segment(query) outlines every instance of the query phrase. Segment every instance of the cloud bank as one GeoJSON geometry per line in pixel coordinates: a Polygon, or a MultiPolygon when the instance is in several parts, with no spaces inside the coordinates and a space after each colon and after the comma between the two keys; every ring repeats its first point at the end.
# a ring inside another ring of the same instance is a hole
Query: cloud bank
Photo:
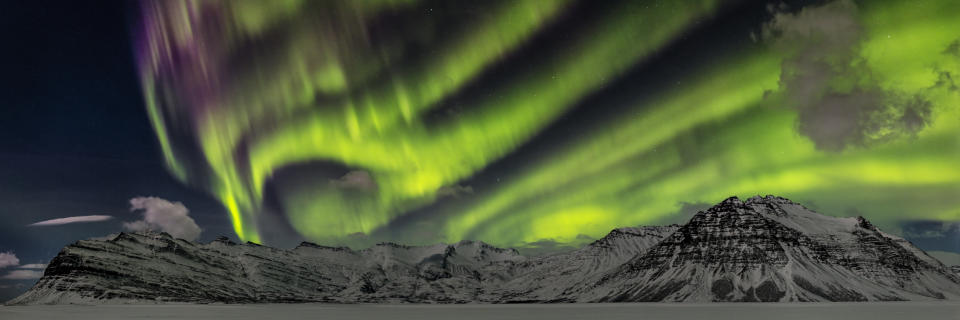
{"type": "Polygon", "coordinates": [[[144,219],[132,222],[127,222],[123,225],[125,229],[132,231],[137,231],[152,230],[165,232],[177,238],[193,241],[198,238],[202,230],[189,215],[189,211],[181,202],[173,202],[157,197],[138,197],[130,200],[131,207],[131,211],[142,211],[144,219]]]}
{"type": "Polygon", "coordinates": [[[13,252],[3,252],[1,253],[0,254],[0,268],[15,266],[19,265],[20,261],[13,252]]]}
{"type": "Polygon", "coordinates": [[[88,215],[86,216],[77,216],[62,218],[47,220],[42,221],[30,224],[27,226],[53,226],[76,223],[81,223],[96,222],[105,221],[113,219],[113,216],[103,215],[88,215]]]}

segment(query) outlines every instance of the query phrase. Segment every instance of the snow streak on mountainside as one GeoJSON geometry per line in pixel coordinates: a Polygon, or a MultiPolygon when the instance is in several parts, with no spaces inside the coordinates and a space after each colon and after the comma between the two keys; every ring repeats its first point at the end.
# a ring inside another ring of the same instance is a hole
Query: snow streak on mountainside
{"type": "Polygon", "coordinates": [[[696,215],[685,225],[615,229],[605,237],[575,251],[538,258],[526,258],[513,249],[503,249],[473,241],[416,247],[385,243],[361,251],[305,243],[288,251],[252,244],[235,244],[224,238],[203,245],[159,233],[122,233],[109,240],[83,240],[66,247],[51,262],[37,285],[10,304],[115,303],[158,301],[247,303],[252,302],[408,302],[466,303],[646,301],[847,301],[960,299],[960,276],[904,239],[883,233],[863,218],[835,218],[821,215],[786,199],[769,196],[740,200],[734,197],[696,215]]]}

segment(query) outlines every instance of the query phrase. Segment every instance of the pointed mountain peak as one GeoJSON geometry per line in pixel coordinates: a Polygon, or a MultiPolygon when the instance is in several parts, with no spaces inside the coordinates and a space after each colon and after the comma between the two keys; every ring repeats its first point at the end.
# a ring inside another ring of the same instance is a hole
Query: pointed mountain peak
{"type": "Polygon", "coordinates": [[[783,197],[772,195],[766,195],[764,196],[756,195],[746,200],[745,204],[797,204],[797,203],[783,197]]]}
{"type": "Polygon", "coordinates": [[[694,215],[691,221],[701,219],[706,216],[725,215],[729,213],[748,211],[750,211],[746,204],[737,197],[736,196],[732,196],[711,207],[710,208],[699,212],[694,215]]]}
{"type": "Polygon", "coordinates": [[[870,230],[876,230],[876,227],[869,221],[863,217],[862,216],[858,216],[856,217],[857,221],[857,225],[862,228],[870,230]]]}
{"type": "Polygon", "coordinates": [[[743,201],[734,196],[728,198],[708,209],[700,212],[696,215],[713,214],[723,214],[735,211],[745,211],[746,213],[767,214],[784,217],[790,215],[786,209],[793,207],[799,207],[812,212],[812,211],[795,202],[785,198],[773,195],[766,195],[764,196],[756,195],[743,201]]]}
{"type": "Polygon", "coordinates": [[[731,196],[721,202],[720,205],[740,205],[744,204],[739,198],[735,196],[731,196]]]}

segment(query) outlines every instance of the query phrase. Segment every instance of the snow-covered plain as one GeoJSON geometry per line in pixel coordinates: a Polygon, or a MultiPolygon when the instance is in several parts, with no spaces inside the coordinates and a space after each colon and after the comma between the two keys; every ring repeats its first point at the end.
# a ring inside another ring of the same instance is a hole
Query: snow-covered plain
{"type": "Polygon", "coordinates": [[[871,320],[900,319],[920,320],[925,319],[947,320],[960,318],[960,305],[956,302],[924,302],[815,303],[725,303],[703,304],[639,303],[593,304],[449,305],[322,304],[172,305],[69,305],[47,306],[0,306],[0,319],[68,319],[73,320],[100,319],[228,319],[232,320],[257,319],[453,319],[459,320],[480,319],[548,319],[552,320],[577,319],[707,319],[715,320],[730,319],[742,320],[755,319],[837,319],[848,320],[867,319],[871,320]]]}

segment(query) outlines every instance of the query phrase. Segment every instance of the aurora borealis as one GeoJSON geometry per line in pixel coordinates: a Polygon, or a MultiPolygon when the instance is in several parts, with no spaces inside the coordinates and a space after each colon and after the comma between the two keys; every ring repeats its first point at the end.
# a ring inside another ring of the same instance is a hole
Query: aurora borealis
{"type": "Polygon", "coordinates": [[[717,202],[731,195],[775,194],[803,202],[828,215],[861,215],[888,227],[905,219],[960,221],[960,95],[955,78],[960,74],[960,1],[794,1],[784,6],[760,1],[487,1],[480,3],[420,0],[332,1],[278,1],[145,1],[140,9],[141,23],[135,50],[147,111],[169,171],[183,182],[212,194],[228,210],[234,231],[242,239],[262,243],[291,230],[310,241],[356,245],[385,240],[417,244],[475,239],[501,246],[522,246],[540,241],[575,243],[602,236],[615,227],[682,221],[684,205],[717,202]]]}

